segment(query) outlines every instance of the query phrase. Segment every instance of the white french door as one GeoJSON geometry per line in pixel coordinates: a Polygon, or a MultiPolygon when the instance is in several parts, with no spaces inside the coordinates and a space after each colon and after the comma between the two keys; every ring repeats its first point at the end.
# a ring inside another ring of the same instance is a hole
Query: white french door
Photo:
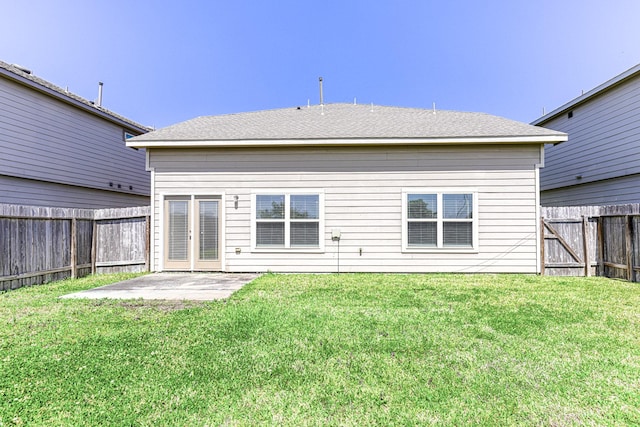
{"type": "Polygon", "coordinates": [[[165,198],[164,207],[165,220],[164,229],[164,270],[200,270],[217,271],[221,270],[221,241],[220,237],[221,221],[221,198],[211,197],[172,196],[165,198]]]}

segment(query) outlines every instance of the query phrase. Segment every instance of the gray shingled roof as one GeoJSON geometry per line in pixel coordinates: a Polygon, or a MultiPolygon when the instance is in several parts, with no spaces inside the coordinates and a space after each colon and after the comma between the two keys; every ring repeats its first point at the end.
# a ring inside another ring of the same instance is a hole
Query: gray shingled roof
{"type": "Polygon", "coordinates": [[[36,89],[40,89],[64,101],[81,105],[85,110],[116,122],[123,122],[131,127],[131,128],[140,132],[146,132],[151,130],[152,128],[142,125],[134,121],[113,112],[88,100],[59,87],[15,65],[0,61],[0,70],[0,74],[9,77],[28,85],[36,89]]]}
{"type": "Polygon", "coordinates": [[[176,141],[227,141],[260,140],[303,140],[352,139],[459,138],[520,137],[526,136],[539,137],[566,136],[562,133],[487,114],[437,110],[437,111],[423,109],[349,104],[327,104],[323,106],[318,105],[225,115],[200,117],[157,130],[131,139],[132,144],[141,145],[145,142],[176,141]]]}

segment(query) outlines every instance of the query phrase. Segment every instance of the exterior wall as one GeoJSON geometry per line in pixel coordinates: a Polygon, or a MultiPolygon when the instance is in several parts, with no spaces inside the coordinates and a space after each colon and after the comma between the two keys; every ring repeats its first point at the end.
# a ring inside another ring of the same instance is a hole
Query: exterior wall
{"type": "Polygon", "coordinates": [[[573,108],[573,118],[568,118],[568,112],[540,125],[548,128],[569,133],[569,141],[555,146],[545,148],[545,167],[541,169],[540,176],[543,205],[555,204],[554,198],[550,199],[551,190],[567,187],[561,192],[553,191],[559,197],[568,197],[573,200],[589,191],[598,193],[588,193],[588,201],[575,202],[578,204],[607,204],[616,198],[625,199],[624,203],[639,202],[639,198],[629,199],[628,180],[621,181],[619,185],[609,181],[615,178],[635,176],[636,187],[640,185],[640,75],[610,89],[573,108]],[[620,195],[612,195],[611,191],[621,191],[620,195]]]}
{"type": "Polygon", "coordinates": [[[572,206],[595,205],[613,205],[639,203],[640,199],[640,175],[632,175],[623,177],[579,185],[543,191],[541,193],[541,204],[544,206],[572,206]]]}
{"type": "Polygon", "coordinates": [[[537,168],[541,152],[538,143],[524,146],[453,146],[394,148],[375,147],[365,148],[228,150],[218,149],[150,149],[150,166],[154,168],[153,239],[154,257],[152,269],[159,269],[162,240],[161,209],[162,197],[179,194],[206,195],[224,194],[224,270],[230,272],[277,271],[336,272],[338,260],[338,244],[331,240],[332,229],[340,228],[340,272],[511,272],[536,273],[538,252],[537,226],[537,168]],[[478,189],[479,249],[478,253],[454,253],[445,251],[434,253],[402,253],[402,189],[456,187],[478,189]],[[323,189],[325,222],[321,235],[325,246],[325,253],[294,253],[284,250],[278,253],[251,253],[251,191],[310,189],[323,189]],[[238,196],[237,210],[233,199],[238,196]]]}
{"type": "Polygon", "coordinates": [[[150,202],[149,197],[131,194],[127,194],[110,191],[89,189],[84,187],[53,183],[43,181],[11,177],[0,175],[0,200],[11,200],[11,204],[36,206],[96,209],[103,208],[115,208],[139,206],[149,206],[150,202]]]}
{"type": "MultiPolygon", "coordinates": [[[[124,128],[30,88],[0,77],[0,166],[0,173],[6,176],[51,182],[101,190],[113,195],[115,200],[132,196],[149,196],[149,174],[145,169],[145,151],[127,148],[123,139],[124,128]]],[[[20,203],[12,194],[1,192],[0,203],[20,203]]],[[[52,195],[48,198],[55,198],[59,195],[52,195]]]]}

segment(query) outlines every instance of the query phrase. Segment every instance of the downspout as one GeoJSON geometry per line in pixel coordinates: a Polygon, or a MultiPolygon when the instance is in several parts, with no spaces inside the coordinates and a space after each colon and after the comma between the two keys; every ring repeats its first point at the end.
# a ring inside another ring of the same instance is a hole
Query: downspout
{"type": "Polygon", "coordinates": [[[156,224],[155,203],[156,199],[155,194],[155,168],[150,167],[150,150],[148,147],[145,151],[146,156],[145,165],[145,169],[150,172],[150,240],[150,261],[149,266],[150,272],[160,271],[156,267],[156,249],[155,234],[156,224]]]}
{"type": "Polygon", "coordinates": [[[544,231],[541,227],[540,214],[541,216],[540,197],[540,168],[544,167],[544,144],[540,144],[540,155],[539,163],[535,164],[535,212],[536,222],[535,220],[536,228],[536,273],[540,275],[542,271],[541,248],[541,235],[544,231]]]}

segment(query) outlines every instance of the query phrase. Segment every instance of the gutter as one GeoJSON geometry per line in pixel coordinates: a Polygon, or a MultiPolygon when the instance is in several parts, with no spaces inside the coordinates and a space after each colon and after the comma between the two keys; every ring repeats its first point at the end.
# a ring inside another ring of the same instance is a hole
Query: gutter
{"type": "Polygon", "coordinates": [[[276,139],[262,140],[258,139],[242,140],[149,140],[133,138],[126,142],[127,147],[140,148],[229,148],[252,147],[300,147],[309,146],[313,147],[332,146],[374,146],[385,145],[389,146],[418,145],[501,144],[553,144],[567,141],[569,135],[560,132],[554,135],[519,136],[456,137],[434,138],[409,138],[387,139],[351,138],[303,139],[276,139]]]}

